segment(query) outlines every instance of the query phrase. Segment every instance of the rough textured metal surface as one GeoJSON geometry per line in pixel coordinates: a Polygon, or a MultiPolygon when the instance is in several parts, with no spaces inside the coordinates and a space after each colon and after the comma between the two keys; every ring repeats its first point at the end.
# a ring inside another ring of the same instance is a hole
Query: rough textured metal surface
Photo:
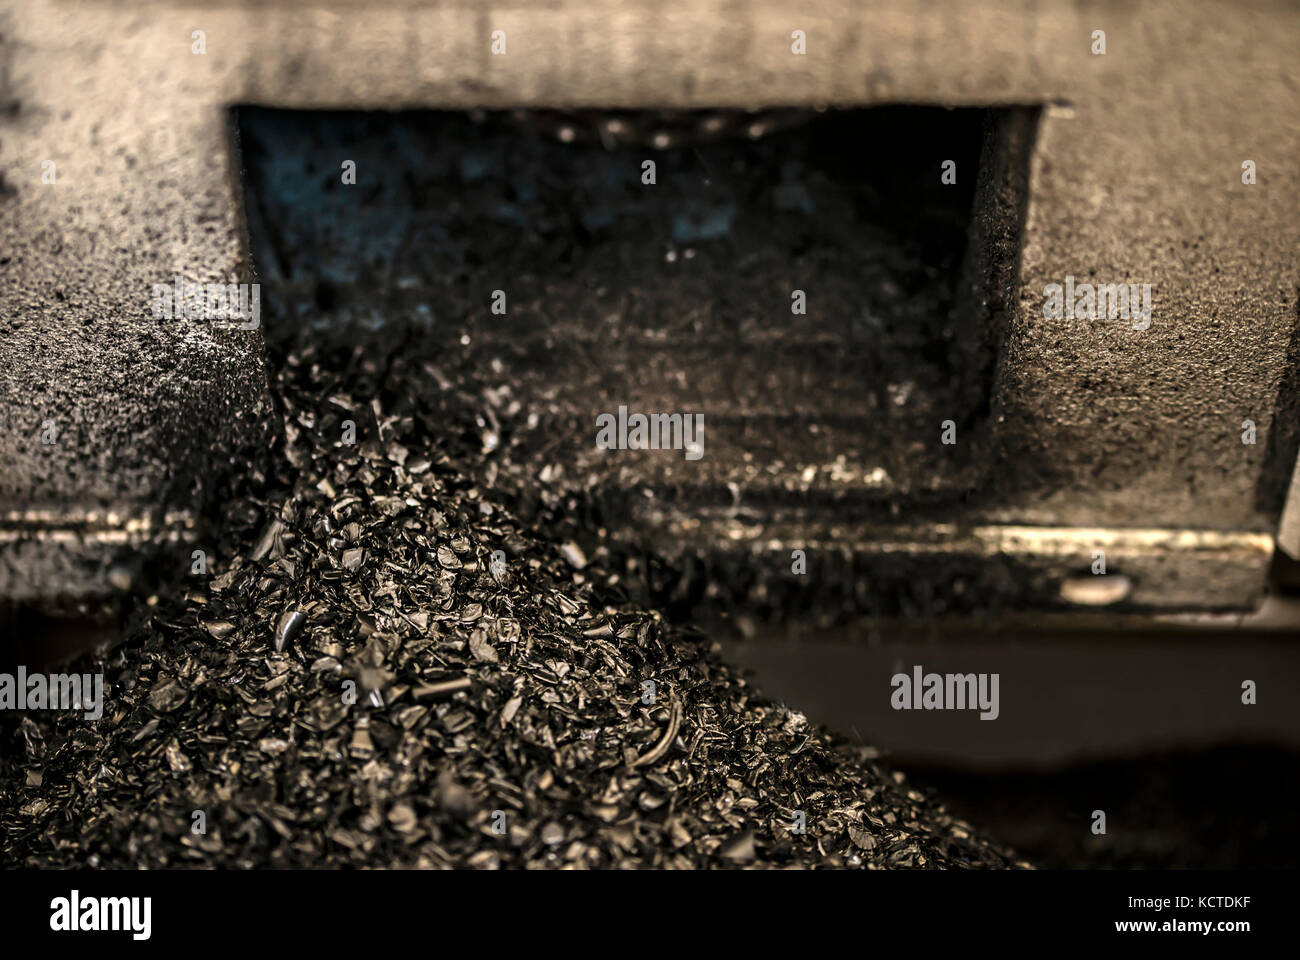
{"type": "MultiPolygon", "coordinates": [[[[240,431],[236,420],[259,403],[254,344],[218,341],[195,330],[168,331],[170,357],[147,392],[130,351],[147,343],[144,328],[102,344],[91,363],[76,325],[105,324],[140,311],[128,288],[179,267],[200,277],[226,273],[238,263],[238,228],[220,108],[241,101],[292,107],[664,107],[911,103],[958,105],[1047,104],[1032,159],[1016,309],[1009,315],[993,410],[1002,457],[987,519],[992,522],[1273,532],[1296,445],[1286,365],[1296,327],[1300,98],[1291,62],[1300,39],[1300,13],[1286,4],[1157,3],[1083,8],[1060,2],[810,4],[795,13],[776,3],[629,4],[623,1],[510,7],[375,5],[356,18],[354,5],[297,3],[198,10],[160,3],[126,9],[95,2],[26,3],[5,11],[6,115],[0,126],[6,212],[5,319],[19,323],[2,412],[7,424],[34,425],[42,408],[60,408],[86,446],[73,463],[39,459],[28,429],[5,433],[5,456],[25,470],[9,482],[19,510],[64,485],[72,503],[147,489],[149,502],[182,480],[190,449],[175,423],[186,416],[209,432],[204,444],[226,456],[240,431]],[[1152,329],[1042,319],[1040,290],[1069,276],[1154,285],[1152,329]],[[38,174],[46,157],[64,162],[60,188],[43,188],[38,174]],[[174,445],[181,453],[164,466],[137,451],[174,445]],[[808,56],[790,54],[793,29],[808,32],[808,56]],[[69,386],[50,389],[25,350],[69,386]],[[1255,421],[1261,443],[1240,444],[1241,420],[1255,421]],[[507,55],[490,54],[492,30],[507,32],[507,55]],[[1106,30],[1107,55],[1091,55],[1092,32],[1106,30]],[[206,55],[189,53],[195,29],[206,31],[206,55]],[[1240,183],[1244,160],[1257,164],[1258,184],[1240,183]]],[[[1211,604],[1248,604],[1251,596],[1213,593],[1211,604]]],[[[1263,562],[1239,569],[1262,582],[1263,562]]]]}
{"type": "Polygon", "coordinates": [[[255,471],[257,448],[265,445],[272,414],[267,399],[260,330],[222,330],[202,321],[155,319],[152,308],[155,283],[251,280],[240,238],[238,190],[228,119],[201,82],[155,89],[139,73],[172,58],[154,47],[147,14],[98,5],[99,14],[115,16],[112,29],[74,10],[21,5],[3,13],[4,114],[0,123],[0,322],[4,337],[0,370],[0,595],[11,601],[80,601],[165,577],[169,571],[143,570],[156,542],[185,537],[235,459],[255,471]]]}

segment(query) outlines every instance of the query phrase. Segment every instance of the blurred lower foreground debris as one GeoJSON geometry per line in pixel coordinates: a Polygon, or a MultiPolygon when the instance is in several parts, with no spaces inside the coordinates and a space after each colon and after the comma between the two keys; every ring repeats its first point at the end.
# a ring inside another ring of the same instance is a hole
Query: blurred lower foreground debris
{"type": "Polygon", "coordinates": [[[475,482],[488,460],[473,422],[457,424],[433,365],[411,357],[401,343],[326,349],[317,338],[290,348],[278,375],[286,441],[272,483],[231,502],[216,525],[211,577],[142,604],[123,645],[75,669],[104,671],[107,706],[99,723],[56,712],[0,716],[0,861],[21,866],[722,867],[726,866],[1001,867],[1024,865],[858,747],[836,740],[790,708],[765,700],[717,656],[709,638],[678,628],[629,599],[625,573],[603,550],[591,557],[556,535],[572,502],[542,484],[529,522],[475,482]],[[339,444],[340,422],[356,416],[358,445],[339,444]]]}
{"type": "Polygon", "coordinates": [[[1294,815],[1300,795],[1300,759],[1294,751],[1267,746],[1238,743],[1223,746],[1103,760],[1054,771],[1024,771],[993,776],[940,769],[909,769],[910,773],[941,790],[953,809],[980,822],[1030,857],[1039,869],[1208,870],[1295,870],[1300,842],[1300,828],[1294,815]],[[1111,828],[1105,836],[1077,826],[1090,822],[1092,809],[1105,809],[1111,828]]]}

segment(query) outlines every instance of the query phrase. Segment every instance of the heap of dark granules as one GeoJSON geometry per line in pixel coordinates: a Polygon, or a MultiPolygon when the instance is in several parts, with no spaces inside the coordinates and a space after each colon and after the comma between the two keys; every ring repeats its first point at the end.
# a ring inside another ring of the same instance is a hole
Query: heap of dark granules
{"type": "MultiPolygon", "coordinates": [[[[622,553],[585,516],[590,472],[564,452],[577,449],[563,424],[590,424],[586,412],[543,384],[529,389],[497,370],[500,357],[472,354],[482,332],[441,329],[466,311],[445,254],[417,278],[437,296],[367,262],[355,277],[325,285],[327,270],[283,227],[275,250],[259,254],[272,302],[283,432],[268,478],[249,470],[243,493],[220,506],[205,542],[210,571],[143,601],[118,648],[64,669],[104,672],[106,705],[98,723],[71,712],[0,716],[0,861],[28,866],[596,866],[600,868],[705,868],[709,866],[855,866],[873,868],[1018,865],[1010,855],[872,759],[875,752],[838,741],[789,707],[765,700],[717,656],[712,641],[654,611],[662,565],[622,553]],[[386,318],[372,329],[334,328],[355,299],[386,318]],[[419,293],[411,327],[395,322],[419,293]]],[[[430,228],[408,239],[411,250],[429,250],[456,233],[430,228]]],[[[487,214],[465,220],[486,225],[466,250],[489,249],[494,222],[487,214]]],[[[176,546],[175,571],[189,571],[193,545],[176,546]]],[[[335,223],[342,244],[355,224],[345,206],[335,223]]],[[[563,316],[557,292],[545,287],[551,315],[563,316]]],[[[292,209],[267,216],[282,225],[298,222],[292,209]]],[[[286,190],[310,182],[291,169],[286,190]]],[[[533,243],[560,243],[539,227],[533,243]]],[[[520,353],[506,338],[498,353],[520,353]]],[[[555,351],[577,349],[556,337],[555,351]]]]}
{"type": "Polygon", "coordinates": [[[50,712],[0,718],[0,860],[26,866],[712,867],[717,866],[1006,867],[1015,861],[931,798],[783,705],[765,700],[714,654],[708,640],[630,602],[610,550],[588,557],[576,544],[539,535],[565,502],[544,488],[527,525],[472,478],[483,465],[481,433],[440,401],[439,371],[396,350],[323,357],[310,342],[286,356],[279,378],[286,441],[262,493],[228,503],[214,532],[211,576],[147,601],[120,647],[66,669],[105,672],[104,718],[50,712]],[[345,418],[357,424],[357,444],[340,443],[345,418]]]}

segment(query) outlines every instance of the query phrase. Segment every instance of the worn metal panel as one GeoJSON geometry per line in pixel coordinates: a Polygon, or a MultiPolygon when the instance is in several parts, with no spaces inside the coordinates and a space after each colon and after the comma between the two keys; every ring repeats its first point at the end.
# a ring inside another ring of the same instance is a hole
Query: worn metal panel
{"type": "MultiPolygon", "coordinates": [[[[921,103],[1046,105],[1032,158],[1017,307],[1007,319],[993,412],[1001,455],[990,494],[970,522],[1274,533],[1296,446],[1296,433],[1275,412],[1295,410],[1286,372],[1297,322],[1300,93],[1293,75],[1300,11],[1286,3],[1117,3],[1085,8],[1066,2],[808,3],[795,12],[778,3],[555,2],[500,5],[372,3],[297,3],[188,7],[172,3],[37,2],[7,5],[3,13],[4,114],[0,122],[4,257],[0,319],[6,326],[0,406],[6,544],[0,551],[0,594],[35,597],[66,576],[66,554],[39,546],[152,515],[165,505],[183,529],[226,464],[267,443],[261,335],[153,321],[146,291],[175,274],[205,280],[249,276],[225,107],[246,102],[295,107],[670,106],[921,103]],[[1041,289],[1066,277],[1153,284],[1154,320],[1144,332],[1117,323],[1044,320],[1041,289]],[[60,444],[41,446],[38,428],[47,417],[65,424],[60,444]],[[808,31],[808,56],[790,54],[791,30],[808,31]],[[508,55],[490,55],[490,33],[506,30],[508,55]],[[1089,53],[1095,29],[1106,30],[1107,55],[1089,53]],[[1254,420],[1260,442],[1241,444],[1242,420],[1254,420]],[[58,183],[41,183],[43,161],[57,163],[58,183]],[[1241,183],[1242,161],[1256,163],[1258,183],[1241,183]],[[207,53],[190,53],[195,29],[205,30],[207,53]]],[[[1205,605],[1249,605],[1241,578],[1262,585],[1267,550],[1223,553],[1231,575],[1202,583],[1205,605]]],[[[112,551],[91,561],[74,589],[107,588],[112,551]]]]}

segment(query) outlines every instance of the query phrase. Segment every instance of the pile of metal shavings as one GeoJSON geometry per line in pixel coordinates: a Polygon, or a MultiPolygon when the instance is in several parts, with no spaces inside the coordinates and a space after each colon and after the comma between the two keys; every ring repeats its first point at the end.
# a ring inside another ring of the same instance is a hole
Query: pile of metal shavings
{"type": "Polygon", "coordinates": [[[872,751],[835,741],[797,712],[762,698],[698,636],[628,602],[616,570],[523,524],[458,464],[484,455],[423,400],[438,391],[429,367],[380,350],[327,357],[311,342],[288,355],[279,379],[286,433],[278,486],[228,506],[212,576],[203,588],[145,603],[127,641],[105,657],[67,668],[105,671],[107,705],[101,721],[50,711],[1,717],[0,835],[5,863],[30,866],[414,867],[1008,867],[1014,858],[872,758],[872,751]],[[338,443],[342,418],[368,411],[355,446],[338,443]]]}
{"type": "MultiPolygon", "coordinates": [[[[532,227],[505,243],[491,194],[452,196],[453,230],[429,212],[448,197],[446,184],[396,175],[375,180],[359,203],[322,200],[325,184],[284,167],[293,151],[280,142],[258,159],[255,142],[277,124],[310,147],[331,143],[319,125],[272,115],[254,137],[246,126],[256,253],[264,282],[283,440],[265,484],[251,477],[211,523],[211,576],[141,602],[124,643],[107,655],[62,669],[103,670],[108,705],[97,723],[69,713],[0,714],[0,861],[28,866],[403,867],[987,867],[1025,866],[877,760],[874,749],[838,740],[787,706],[765,699],[719,657],[713,639],[664,617],[652,601],[680,571],[623,551],[605,529],[591,528],[593,479],[576,457],[573,424],[590,424],[579,394],[559,396],[537,376],[534,390],[517,387],[519,342],[542,359],[574,351],[581,330],[534,345],[526,321],[494,330],[468,313],[486,303],[448,263],[500,262],[513,291],[525,280],[550,319],[576,314],[589,297],[550,281],[549,257],[606,257],[598,265],[629,300],[629,317],[645,316],[649,284],[619,267],[620,233],[594,247],[562,231],[532,227]],[[384,249],[357,219],[423,218],[392,249],[428,264],[390,270],[384,249]],[[466,355],[491,332],[497,353],[466,355]],[[354,422],[356,444],[342,443],[346,420],[354,422]],[[384,201],[396,184],[414,192],[384,201]],[[534,260],[511,261],[541,243],[534,260]]],[[[410,152],[417,171],[452,157],[478,177],[472,130],[439,126],[442,151],[397,149],[423,127],[344,118],[338,124],[360,137],[359,171],[410,152]]],[[[537,146],[514,149],[519,203],[557,157],[537,146]]],[[[700,246],[698,260],[717,259],[716,277],[735,267],[724,251],[700,246]]],[[[188,571],[190,544],[177,564],[188,571]]]]}

